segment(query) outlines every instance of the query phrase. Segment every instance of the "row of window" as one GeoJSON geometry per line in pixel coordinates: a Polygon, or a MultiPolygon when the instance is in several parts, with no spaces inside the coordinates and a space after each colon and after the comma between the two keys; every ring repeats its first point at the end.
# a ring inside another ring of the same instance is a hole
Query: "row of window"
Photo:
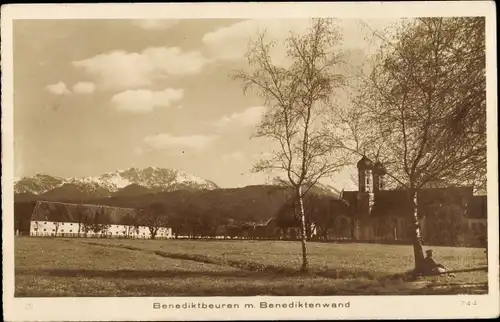
{"type": "MultiPolygon", "coordinates": [[[[158,234],[162,236],[164,235],[166,235],[168,234],[160,233],[158,234]]],[[[64,229],[61,229],[60,232],[63,233],[64,233],[64,229]]],[[[38,228],[34,228],[34,231],[38,231],[38,228]]],[[[113,235],[113,232],[107,232],[111,235],[113,235]]],[[[74,230],[69,230],[69,233],[72,233],[73,231],[74,230]]],[[[46,230],[48,229],[43,229],[44,232],[48,231],[46,230]]],[[[55,232],[55,229],[52,229],[52,232],[55,232]]],[[[125,235],[127,233],[125,232],[121,232],[125,235]]],[[[143,232],[143,236],[144,235],[147,233],[143,232]]],[[[118,232],[117,234],[119,234],[118,232]]]]}
{"type": "MultiPolygon", "coordinates": [[[[111,228],[114,226],[117,228],[124,226],[122,225],[110,225],[110,229],[111,228]]],[[[168,228],[166,228],[161,228],[158,230],[164,230],[168,228]]],[[[73,226],[73,223],[70,223],[70,226],[73,226]]],[[[61,223],[59,224],[63,225],[66,223],[61,223]]],[[[47,222],[44,222],[44,224],[47,224],[47,222]]]]}

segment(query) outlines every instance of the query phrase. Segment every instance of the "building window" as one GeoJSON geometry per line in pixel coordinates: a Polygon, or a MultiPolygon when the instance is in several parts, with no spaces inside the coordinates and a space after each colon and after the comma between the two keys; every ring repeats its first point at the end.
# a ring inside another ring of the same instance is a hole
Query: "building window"
{"type": "Polygon", "coordinates": [[[37,231],[37,228],[34,228],[34,231],[37,231]]]}
{"type": "Polygon", "coordinates": [[[55,232],[55,229],[51,230],[54,232],[55,232]]]}
{"type": "Polygon", "coordinates": [[[73,223],[69,224],[72,226],[73,226],[73,223]]]}
{"type": "Polygon", "coordinates": [[[72,231],[73,230],[70,230],[70,234],[72,231]]]}
{"type": "Polygon", "coordinates": [[[47,229],[42,230],[45,232],[46,230],[47,229]]]}
{"type": "Polygon", "coordinates": [[[47,224],[47,222],[44,222],[44,224],[47,224]]]}
{"type": "Polygon", "coordinates": [[[64,229],[62,229],[61,232],[64,232],[64,229]]]}

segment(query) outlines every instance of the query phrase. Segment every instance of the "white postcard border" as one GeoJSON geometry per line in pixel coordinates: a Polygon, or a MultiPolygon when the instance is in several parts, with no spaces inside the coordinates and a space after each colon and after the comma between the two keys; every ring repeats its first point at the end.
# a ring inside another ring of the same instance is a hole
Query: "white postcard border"
{"type": "Polygon", "coordinates": [[[282,3],[228,3],[194,4],[39,4],[2,6],[2,170],[3,298],[4,319],[8,321],[45,321],[68,320],[90,321],[109,320],[135,321],[140,320],[201,320],[346,319],[461,318],[494,317],[499,315],[498,187],[496,67],[496,26],[495,3],[490,1],[422,2],[282,3]],[[302,18],[311,16],[324,17],[363,18],[411,17],[424,16],[486,16],[488,136],[488,179],[488,189],[489,295],[413,296],[333,296],[311,297],[199,297],[141,298],[14,298],[13,191],[13,85],[12,20],[19,19],[100,19],[220,18],[302,18]],[[289,303],[298,301],[316,303],[349,303],[349,308],[323,309],[283,309],[259,308],[260,302],[275,303],[289,303]],[[186,302],[212,304],[239,304],[241,309],[153,309],[154,303],[182,305],[186,302]],[[245,304],[254,304],[256,309],[244,308],[245,304]]]}

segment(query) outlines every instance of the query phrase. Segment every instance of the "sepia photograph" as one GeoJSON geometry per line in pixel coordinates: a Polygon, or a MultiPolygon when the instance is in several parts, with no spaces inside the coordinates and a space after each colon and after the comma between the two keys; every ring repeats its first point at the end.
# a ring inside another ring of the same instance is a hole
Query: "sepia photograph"
{"type": "MultiPolygon", "coordinates": [[[[149,311],[173,310],[193,299],[265,296],[277,300],[254,304],[262,308],[326,307],[310,299],[327,297],[330,308],[349,309],[358,297],[453,295],[490,296],[492,284],[498,297],[498,209],[490,206],[498,197],[497,169],[496,96],[488,71],[492,58],[487,50],[487,25],[496,23],[493,15],[410,15],[395,16],[307,15],[300,17],[172,17],[27,18],[10,20],[10,59],[6,63],[2,44],[2,145],[11,144],[12,167],[6,169],[2,152],[2,196],[7,188],[13,200],[2,197],[3,233],[11,239],[13,258],[13,299],[47,298],[162,298],[147,304],[149,311]],[[5,76],[11,83],[12,97],[6,106],[5,76]],[[6,122],[11,122],[11,143],[5,138],[6,122]],[[184,302],[168,302],[168,298],[183,298],[184,302]],[[9,108],[12,120],[4,118],[9,108]]],[[[233,309],[227,300],[215,309],[233,309]]]]}

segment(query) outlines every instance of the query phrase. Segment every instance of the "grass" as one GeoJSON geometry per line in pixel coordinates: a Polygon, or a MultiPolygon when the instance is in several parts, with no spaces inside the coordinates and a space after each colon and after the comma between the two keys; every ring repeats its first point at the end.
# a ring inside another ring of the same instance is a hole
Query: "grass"
{"type": "MultiPolygon", "coordinates": [[[[345,295],[448,294],[487,293],[487,273],[483,271],[460,273],[456,278],[446,277],[428,277],[416,283],[404,281],[404,272],[411,269],[413,262],[411,247],[397,245],[309,243],[310,273],[300,274],[300,243],[281,241],[234,241],[144,240],[65,238],[39,238],[21,237],[16,239],[16,296],[202,296],[289,295],[345,295]],[[475,284],[466,288],[460,287],[465,284],[475,284]]],[[[439,262],[455,270],[487,266],[483,249],[440,247],[433,247],[439,262]]]]}

